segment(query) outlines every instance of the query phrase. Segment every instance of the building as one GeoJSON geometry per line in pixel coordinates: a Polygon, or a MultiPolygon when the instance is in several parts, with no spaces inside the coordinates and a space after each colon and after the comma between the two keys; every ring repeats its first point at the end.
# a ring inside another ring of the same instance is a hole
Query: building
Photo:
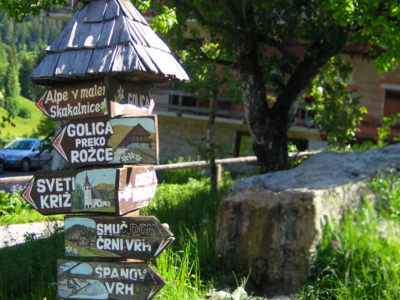
{"type": "Polygon", "coordinates": [[[108,207],[111,205],[111,201],[108,197],[108,196],[102,193],[98,190],[92,187],[92,186],[89,181],[89,179],[86,172],[86,175],[85,182],[83,186],[84,194],[84,208],[95,208],[108,207]]]}
{"type": "MultiPolygon", "coordinates": [[[[160,155],[161,163],[170,158],[181,157],[196,159],[199,151],[189,144],[200,144],[206,135],[209,105],[207,101],[200,102],[195,95],[172,89],[168,89],[160,85],[149,90],[156,104],[154,111],[158,116],[160,155]]],[[[368,114],[364,115],[364,122],[357,128],[361,129],[356,136],[358,141],[373,140],[376,136],[381,119],[393,112],[400,110],[400,74],[398,70],[383,75],[379,75],[374,63],[363,60],[359,57],[351,58],[344,54],[343,59],[350,60],[355,68],[349,83],[349,88],[358,90],[355,96],[360,96],[361,105],[367,108],[368,114]]],[[[228,99],[219,98],[217,105],[217,113],[215,129],[215,140],[217,144],[226,145],[226,152],[228,156],[244,156],[253,155],[251,148],[251,140],[248,127],[246,123],[243,105],[236,105],[228,99]]],[[[313,150],[327,147],[328,143],[325,137],[321,135],[321,129],[312,124],[312,117],[306,109],[307,103],[299,105],[298,116],[288,132],[289,141],[297,145],[299,150],[313,150]]],[[[293,48],[300,58],[304,53],[303,46],[298,45],[293,48]]],[[[189,29],[197,27],[197,22],[191,19],[188,23],[189,29]]],[[[152,12],[144,14],[147,21],[151,21],[152,12]]],[[[57,15],[50,10],[46,15],[52,17],[57,15]]],[[[395,134],[400,133],[395,127],[391,133],[395,134]]],[[[75,1],[69,1],[70,6],[76,5],[75,1]]],[[[268,50],[280,55],[278,51],[268,50]]],[[[267,89],[267,94],[271,94],[271,90],[267,89]]],[[[137,142],[140,137],[135,137],[137,142]]],[[[124,138],[124,143],[129,143],[124,138]]]]}

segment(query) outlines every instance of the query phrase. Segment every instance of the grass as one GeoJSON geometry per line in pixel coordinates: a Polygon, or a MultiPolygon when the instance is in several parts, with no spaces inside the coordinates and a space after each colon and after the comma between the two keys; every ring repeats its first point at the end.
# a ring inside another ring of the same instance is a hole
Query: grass
{"type": "MultiPolygon", "coordinates": [[[[298,295],[292,298],[298,300],[309,299],[313,300],[330,299],[400,299],[400,238],[400,180],[392,175],[386,180],[378,179],[371,185],[379,197],[379,202],[375,203],[365,200],[357,210],[349,210],[340,223],[329,217],[323,226],[322,240],[310,258],[312,262],[310,273],[298,295]]],[[[206,292],[215,287],[221,288],[236,281],[229,270],[222,269],[217,254],[214,250],[216,213],[221,196],[225,194],[230,181],[224,186],[219,194],[209,194],[209,179],[194,180],[190,178],[187,183],[177,184],[160,184],[151,206],[141,209],[141,214],[154,215],[163,223],[168,223],[177,240],[163,253],[152,264],[168,284],[156,295],[155,299],[204,299],[206,292]]],[[[60,232],[47,239],[39,240],[28,240],[26,244],[11,248],[0,250],[0,264],[2,268],[0,275],[0,299],[56,299],[55,273],[56,259],[64,257],[63,249],[64,245],[63,234],[60,232]]]]}
{"type": "MultiPolygon", "coordinates": [[[[30,118],[26,119],[17,116],[13,119],[13,123],[17,126],[8,126],[0,129],[0,140],[5,140],[10,142],[18,137],[26,137],[31,135],[34,129],[36,129],[39,123],[43,113],[37,108],[34,102],[27,99],[21,96],[18,99],[18,107],[24,107],[28,108],[31,112],[30,118]]],[[[0,118],[7,115],[5,108],[0,108],[0,118]]]]}
{"type": "Polygon", "coordinates": [[[332,218],[328,219],[324,227],[322,240],[313,259],[311,274],[297,299],[400,299],[400,241],[399,237],[400,229],[400,179],[390,175],[388,180],[378,179],[371,185],[379,197],[379,204],[365,200],[357,211],[348,210],[342,222],[335,222],[332,218]]]}
{"type": "MultiPolygon", "coordinates": [[[[190,179],[186,184],[159,184],[155,198],[151,206],[141,209],[141,214],[155,215],[163,223],[168,223],[176,238],[175,242],[160,255],[155,262],[151,263],[168,283],[156,296],[155,299],[175,300],[180,299],[203,299],[209,287],[218,284],[230,277],[225,275],[228,271],[220,269],[217,256],[214,251],[215,223],[217,208],[222,196],[226,191],[231,181],[224,185],[220,194],[209,194],[209,179],[198,180],[190,179]]],[[[64,239],[62,232],[58,232],[47,239],[35,240],[29,238],[27,243],[14,247],[0,250],[0,265],[3,269],[0,273],[0,300],[21,299],[56,299],[56,260],[64,257],[64,239]]]]}

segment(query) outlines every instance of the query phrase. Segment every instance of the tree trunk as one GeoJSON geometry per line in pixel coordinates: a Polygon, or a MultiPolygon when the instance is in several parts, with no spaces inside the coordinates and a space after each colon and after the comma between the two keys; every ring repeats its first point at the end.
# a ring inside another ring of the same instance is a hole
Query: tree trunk
{"type": "Polygon", "coordinates": [[[213,89],[210,101],[210,110],[208,122],[207,135],[207,143],[208,141],[207,147],[209,151],[210,177],[210,192],[217,192],[217,166],[215,162],[215,150],[214,133],[215,125],[214,127],[216,114],[217,97],[218,91],[213,89]]]}

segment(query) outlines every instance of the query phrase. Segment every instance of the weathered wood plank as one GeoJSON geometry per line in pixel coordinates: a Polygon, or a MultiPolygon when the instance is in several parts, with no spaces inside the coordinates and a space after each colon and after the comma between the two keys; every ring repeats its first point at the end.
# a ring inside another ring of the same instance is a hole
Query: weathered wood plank
{"type": "Polygon", "coordinates": [[[142,71],[146,71],[145,67],[139,59],[139,58],[136,52],[133,47],[134,46],[128,45],[118,45],[117,47],[117,51],[115,56],[113,65],[112,70],[112,72],[126,72],[136,70],[142,71]]]}
{"type": "Polygon", "coordinates": [[[89,8],[86,13],[85,15],[84,22],[88,23],[95,22],[102,22],[103,20],[107,5],[107,0],[99,0],[97,1],[91,1],[89,4],[89,8]]]}
{"type": "Polygon", "coordinates": [[[174,241],[173,234],[166,228],[153,216],[122,217],[102,216],[66,216],[64,220],[65,222],[65,256],[94,257],[111,257],[130,258],[151,261],[155,259],[174,241]],[[77,254],[73,253],[78,250],[77,254]]]}
{"type": "Polygon", "coordinates": [[[59,260],[57,261],[57,290],[58,298],[64,299],[68,299],[72,298],[76,299],[95,300],[102,299],[123,300],[127,299],[142,300],[151,300],[166,283],[164,279],[150,266],[142,262],[115,262],[59,260]]]}
{"type": "Polygon", "coordinates": [[[116,20],[116,21],[113,32],[111,41],[110,45],[116,45],[127,44],[131,41],[127,25],[124,20],[127,18],[121,17],[117,19],[116,20]]]}
{"type": "Polygon", "coordinates": [[[54,149],[62,156],[71,167],[78,167],[88,165],[103,165],[127,163],[144,164],[159,164],[158,126],[156,114],[147,116],[130,117],[114,118],[103,118],[73,121],[70,121],[59,134],[56,138],[53,144],[54,149]]]}
{"type": "Polygon", "coordinates": [[[119,3],[123,14],[128,18],[132,20],[135,20],[135,16],[132,13],[127,5],[127,1],[123,0],[118,0],[118,4],[119,3]]]}
{"type": "Polygon", "coordinates": [[[129,33],[131,38],[134,42],[135,44],[146,45],[147,45],[146,41],[142,38],[140,34],[136,32],[136,29],[133,23],[136,21],[131,20],[126,18],[126,25],[127,23],[129,33]]]}
{"type": "Polygon", "coordinates": [[[56,67],[54,75],[56,77],[68,77],[72,68],[73,64],[75,64],[76,63],[74,58],[75,58],[76,51],[70,50],[69,51],[63,52],[61,54],[56,67]]]}
{"type": "Polygon", "coordinates": [[[90,23],[90,29],[84,41],[84,42],[83,46],[86,48],[95,48],[97,44],[101,34],[104,23],[90,23]]]}
{"type": "Polygon", "coordinates": [[[143,33],[140,27],[139,28],[140,23],[133,21],[130,20],[129,24],[131,29],[139,40],[140,40],[140,43],[144,46],[150,46],[147,42],[143,35],[144,35],[144,31],[143,33]]]}
{"type": "Polygon", "coordinates": [[[143,23],[147,25],[149,25],[143,16],[133,4],[130,0],[126,1],[127,6],[130,11],[133,15],[136,21],[143,23]]]}
{"type": "Polygon", "coordinates": [[[113,19],[118,17],[120,13],[120,7],[116,0],[108,0],[107,5],[107,7],[105,15],[105,20],[108,20],[113,19]]]}
{"type": "Polygon", "coordinates": [[[29,76],[32,78],[52,78],[54,75],[55,69],[58,63],[59,58],[61,53],[48,53],[36,68],[32,74],[29,76]]]}
{"type": "Polygon", "coordinates": [[[70,32],[73,27],[73,25],[79,14],[79,12],[78,11],[72,18],[64,27],[61,31],[45,51],[50,52],[58,51],[60,48],[60,44],[63,43],[65,38],[69,36],[70,32]]]}
{"type": "Polygon", "coordinates": [[[115,24],[115,19],[111,19],[113,20],[105,21],[104,23],[101,34],[99,40],[97,44],[97,47],[105,47],[110,46],[110,44],[112,37],[113,32],[115,24]]]}
{"type": "Polygon", "coordinates": [[[83,49],[79,50],[76,50],[76,54],[74,58],[75,62],[72,66],[71,72],[70,75],[73,76],[85,76],[87,73],[87,69],[93,53],[93,49],[83,49]]]}
{"type": "Polygon", "coordinates": [[[153,62],[151,58],[148,54],[146,49],[147,48],[137,44],[134,46],[142,62],[145,64],[149,71],[150,71],[156,74],[160,72],[159,71],[155,64],[153,62]]]}
{"type": "Polygon", "coordinates": [[[83,45],[85,39],[90,29],[90,24],[87,24],[83,22],[85,15],[82,13],[79,14],[76,15],[78,15],[76,20],[75,20],[69,36],[69,38],[67,46],[68,49],[74,48],[78,48],[80,44],[83,45]]]}
{"type": "Polygon", "coordinates": [[[22,197],[36,210],[43,215],[77,213],[106,213],[114,215],[122,215],[150,204],[154,196],[157,186],[157,181],[153,166],[133,166],[135,167],[69,170],[46,172],[36,172],[33,178],[22,193],[22,197]],[[89,193],[84,194],[84,190],[89,190],[89,193]]]}
{"type": "Polygon", "coordinates": [[[140,29],[141,27],[141,31],[148,44],[152,47],[161,50],[165,52],[170,53],[170,49],[169,48],[156,34],[150,27],[139,23],[140,24],[136,24],[140,29]]]}
{"type": "Polygon", "coordinates": [[[92,74],[105,73],[110,72],[115,54],[114,54],[116,47],[117,46],[113,46],[111,47],[104,48],[98,49],[94,49],[91,60],[88,67],[87,72],[88,74],[92,74]]]}
{"type": "Polygon", "coordinates": [[[175,66],[170,64],[168,55],[171,55],[159,50],[151,48],[146,48],[147,52],[151,58],[152,60],[160,71],[162,73],[166,75],[171,75],[175,74],[175,66]]]}
{"type": "Polygon", "coordinates": [[[185,81],[189,81],[190,80],[186,72],[178,62],[172,55],[169,55],[169,58],[171,65],[175,65],[175,70],[177,70],[175,74],[175,78],[176,77],[181,80],[185,81]]]}
{"type": "Polygon", "coordinates": [[[74,19],[67,23],[65,29],[69,29],[64,31],[64,30],[61,31],[59,35],[61,39],[60,43],[58,44],[57,51],[61,51],[66,50],[68,45],[72,31],[78,19],[80,19],[82,15],[85,15],[87,11],[89,6],[85,5],[83,8],[74,15],[74,19]]]}

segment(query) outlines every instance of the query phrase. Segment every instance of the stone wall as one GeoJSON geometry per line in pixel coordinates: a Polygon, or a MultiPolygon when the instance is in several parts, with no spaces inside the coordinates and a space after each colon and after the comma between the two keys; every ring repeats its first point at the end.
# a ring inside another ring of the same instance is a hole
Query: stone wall
{"type": "MultiPolygon", "coordinates": [[[[200,140],[206,137],[207,124],[207,120],[192,119],[181,117],[173,117],[161,115],[158,115],[159,140],[160,154],[160,162],[162,163],[167,159],[183,156],[186,160],[189,157],[197,160],[198,152],[196,148],[191,146],[187,143],[187,139],[196,144],[202,141],[200,140]]],[[[216,122],[215,127],[215,142],[219,144],[226,144],[229,157],[235,156],[235,145],[237,132],[248,132],[248,125],[219,122],[216,122]]]]}

